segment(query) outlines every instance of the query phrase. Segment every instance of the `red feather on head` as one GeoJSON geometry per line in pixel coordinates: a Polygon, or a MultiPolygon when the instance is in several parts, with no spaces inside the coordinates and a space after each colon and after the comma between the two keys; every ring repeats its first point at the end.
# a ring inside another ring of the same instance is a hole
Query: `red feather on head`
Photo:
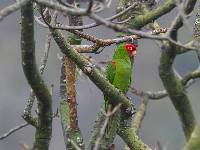
{"type": "Polygon", "coordinates": [[[126,49],[130,57],[135,57],[136,55],[137,50],[137,46],[133,44],[127,43],[125,45],[125,49],[126,49]]]}

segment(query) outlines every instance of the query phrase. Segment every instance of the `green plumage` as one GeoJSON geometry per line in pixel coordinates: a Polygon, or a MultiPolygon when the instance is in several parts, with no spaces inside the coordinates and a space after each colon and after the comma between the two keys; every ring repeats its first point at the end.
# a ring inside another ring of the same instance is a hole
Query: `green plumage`
{"type": "MultiPolygon", "coordinates": [[[[106,71],[106,77],[109,81],[112,84],[122,92],[125,94],[126,94],[130,85],[131,80],[132,66],[132,59],[130,58],[126,49],[125,46],[126,43],[121,43],[116,47],[112,60],[112,62],[108,64],[106,71]]],[[[101,141],[102,143],[102,145],[106,145],[107,146],[112,143],[115,137],[120,124],[120,120],[121,116],[120,110],[119,110],[109,118],[109,121],[106,127],[103,140],[101,141]]],[[[109,106],[110,105],[111,105],[111,109],[115,107],[110,102],[109,98],[106,96],[104,96],[104,104],[105,110],[107,113],[109,106]]],[[[106,150],[109,148],[107,147],[101,147],[102,150],[106,150]]]]}
{"type": "MultiPolygon", "coordinates": [[[[122,92],[125,94],[126,94],[130,85],[131,80],[132,66],[132,61],[128,54],[127,50],[125,48],[125,43],[120,43],[115,50],[112,60],[112,62],[108,64],[106,71],[106,77],[109,81],[111,83],[122,92]]],[[[107,112],[109,104],[109,100],[108,97],[105,96],[104,98],[105,104],[105,109],[107,112]]]]}

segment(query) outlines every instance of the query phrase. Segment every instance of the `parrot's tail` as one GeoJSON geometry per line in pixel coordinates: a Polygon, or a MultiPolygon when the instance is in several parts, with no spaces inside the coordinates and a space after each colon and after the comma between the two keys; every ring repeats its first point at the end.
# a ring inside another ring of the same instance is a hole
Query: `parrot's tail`
{"type": "Polygon", "coordinates": [[[104,134],[104,138],[108,140],[110,142],[108,143],[113,143],[113,141],[117,133],[118,127],[119,129],[120,121],[120,111],[118,110],[114,113],[113,114],[109,114],[111,111],[112,113],[113,108],[112,108],[110,104],[109,106],[109,102],[106,96],[104,99],[104,107],[105,107],[104,109],[109,118],[109,120],[106,126],[104,134]]]}

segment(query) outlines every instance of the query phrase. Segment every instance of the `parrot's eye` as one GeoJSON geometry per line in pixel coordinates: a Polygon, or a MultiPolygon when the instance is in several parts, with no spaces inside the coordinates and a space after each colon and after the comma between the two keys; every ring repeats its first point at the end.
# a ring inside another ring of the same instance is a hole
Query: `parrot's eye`
{"type": "Polygon", "coordinates": [[[125,45],[125,49],[126,49],[130,57],[131,56],[132,57],[136,55],[136,50],[137,46],[133,44],[126,43],[125,45]]]}

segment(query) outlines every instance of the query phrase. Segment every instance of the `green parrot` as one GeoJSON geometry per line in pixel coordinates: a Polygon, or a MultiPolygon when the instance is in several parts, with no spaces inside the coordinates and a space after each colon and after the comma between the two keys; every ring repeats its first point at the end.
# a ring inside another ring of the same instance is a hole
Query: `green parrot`
{"type": "MultiPolygon", "coordinates": [[[[131,82],[131,76],[133,63],[136,52],[137,44],[132,42],[125,42],[118,44],[116,48],[111,62],[107,65],[106,72],[106,77],[110,83],[114,85],[117,88],[123,93],[126,94],[128,90],[129,86],[131,82]]],[[[109,122],[106,126],[104,133],[99,149],[104,150],[111,149],[110,144],[114,142],[113,141],[116,135],[120,122],[121,117],[123,118],[121,113],[116,112],[109,118],[109,122]]],[[[106,113],[111,107],[111,111],[115,106],[111,104],[111,102],[108,96],[104,94],[104,108],[106,113]]],[[[102,118],[100,118],[99,122],[103,122],[102,118]]]]}
{"type": "MultiPolygon", "coordinates": [[[[107,65],[106,72],[106,77],[109,81],[112,84],[117,88],[123,93],[126,94],[130,85],[131,81],[131,77],[133,65],[134,57],[136,56],[136,52],[137,44],[132,42],[128,42],[120,43],[116,48],[111,62],[107,65]]],[[[103,144],[101,145],[108,145],[113,142],[115,136],[120,123],[121,113],[116,113],[109,118],[109,122],[105,128],[104,139],[102,142],[103,144]]],[[[105,113],[106,111],[107,113],[110,106],[111,110],[115,107],[111,104],[108,96],[104,96],[104,101],[105,113]]],[[[107,149],[105,146],[105,148],[101,147],[101,149],[107,149]]]]}
{"type": "MultiPolygon", "coordinates": [[[[106,77],[109,81],[112,84],[122,92],[125,94],[126,94],[130,85],[131,81],[132,67],[134,59],[134,58],[136,55],[137,44],[134,41],[131,43],[128,42],[120,43],[115,50],[111,63],[109,63],[106,69],[106,77]]],[[[110,104],[109,99],[106,95],[104,98],[105,108],[106,113],[110,104]]]]}

